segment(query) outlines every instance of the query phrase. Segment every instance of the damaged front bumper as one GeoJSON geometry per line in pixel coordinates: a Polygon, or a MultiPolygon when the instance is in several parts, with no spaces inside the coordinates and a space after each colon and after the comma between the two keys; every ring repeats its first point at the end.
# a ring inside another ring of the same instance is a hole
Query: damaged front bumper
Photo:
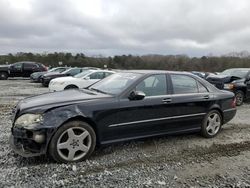
{"type": "Polygon", "coordinates": [[[10,145],[15,152],[16,153],[24,157],[32,157],[41,155],[46,154],[48,142],[47,135],[45,130],[39,131],[33,131],[24,129],[12,128],[12,134],[9,139],[10,145]]]}

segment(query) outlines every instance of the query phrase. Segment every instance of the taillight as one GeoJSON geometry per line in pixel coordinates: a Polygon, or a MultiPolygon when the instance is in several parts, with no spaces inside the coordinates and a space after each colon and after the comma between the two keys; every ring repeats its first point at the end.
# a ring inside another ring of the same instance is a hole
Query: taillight
{"type": "Polygon", "coordinates": [[[236,98],[234,97],[232,101],[231,106],[232,108],[236,108],[236,98]]]}

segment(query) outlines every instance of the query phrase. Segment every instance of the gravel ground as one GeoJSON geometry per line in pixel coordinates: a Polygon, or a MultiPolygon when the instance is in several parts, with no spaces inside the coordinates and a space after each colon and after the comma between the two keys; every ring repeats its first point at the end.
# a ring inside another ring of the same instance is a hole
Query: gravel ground
{"type": "Polygon", "coordinates": [[[197,134],[182,135],[169,137],[152,138],[108,146],[97,149],[89,160],[83,162],[70,164],[59,164],[44,156],[40,157],[26,159],[15,154],[9,147],[8,140],[11,126],[10,115],[11,109],[17,101],[28,96],[48,92],[48,89],[40,86],[40,84],[32,83],[28,80],[17,80],[14,79],[6,81],[0,81],[0,124],[1,128],[0,137],[0,187],[56,187],[60,186],[73,187],[250,187],[250,104],[247,103],[240,107],[235,118],[225,126],[220,134],[215,139],[205,139],[197,134]]]}

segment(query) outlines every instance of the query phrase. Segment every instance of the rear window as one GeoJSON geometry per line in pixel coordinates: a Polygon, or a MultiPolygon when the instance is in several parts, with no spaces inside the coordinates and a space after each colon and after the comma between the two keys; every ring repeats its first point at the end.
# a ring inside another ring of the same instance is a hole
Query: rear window
{"type": "Polygon", "coordinates": [[[40,67],[36,64],[30,63],[24,63],[24,68],[37,68],[40,67]]]}

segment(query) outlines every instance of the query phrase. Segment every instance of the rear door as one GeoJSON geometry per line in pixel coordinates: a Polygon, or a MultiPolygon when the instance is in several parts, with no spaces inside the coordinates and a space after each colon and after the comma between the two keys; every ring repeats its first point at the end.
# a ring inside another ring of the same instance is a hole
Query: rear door
{"type": "Polygon", "coordinates": [[[171,110],[170,113],[172,117],[179,117],[172,119],[174,126],[169,128],[176,130],[190,130],[199,129],[201,125],[203,119],[212,103],[213,99],[213,95],[209,93],[206,87],[197,79],[193,77],[188,75],[178,74],[170,74],[172,95],[171,96],[171,101],[168,105],[171,110]]]}
{"type": "Polygon", "coordinates": [[[39,69],[39,65],[34,63],[24,63],[23,66],[23,77],[29,77],[31,73],[32,74],[33,72],[37,72],[39,69]]]}

